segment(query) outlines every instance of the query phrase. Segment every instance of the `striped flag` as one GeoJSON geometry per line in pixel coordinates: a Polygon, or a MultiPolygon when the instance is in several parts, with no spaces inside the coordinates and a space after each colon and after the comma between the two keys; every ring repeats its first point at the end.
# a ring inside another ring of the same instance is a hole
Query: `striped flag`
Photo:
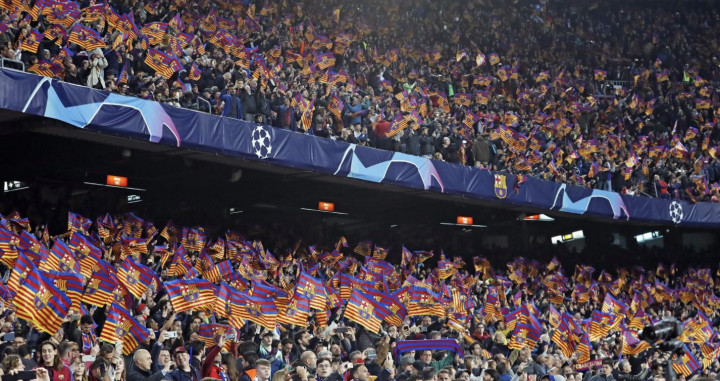
{"type": "Polygon", "coordinates": [[[98,262],[97,268],[93,270],[92,275],[85,288],[85,291],[82,298],[82,302],[100,307],[102,307],[109,303],[113,298],[113,294],[119,285],[119,282],[115,274],[114,268],[108,263],[100,259],[98,262]]]}
{"type": "Polygon", "coordinates": [[[17,257],[13,269],[10,274],[10,277],[7,283],[7,287],[11,292],[16,293],[20,291],[20,286],[25,280],[25,279],[29,273],[36,269],[35,265],[29,257],[24,252],[20,252],[17,257]]]}
{"type": "Polygon", "coordinates": [[[171,263],[168,274],[170,276],[181,276],[187,273],[192,267],[192,265],[190,261],[184,246],[180,243],[175,249],[174,253],[171,260],[171,263]]]}
{"type": "Polygon", "coordinates": [[[216,291],[214,286],[206,280],[196,279],[188,280],[179,279],[165,282],[163,282],[173,307],[176,312],[183,312],[192,309],[196,310],[206,308],[211,308],[215,301],[215,295],[216,291]]]}
{"type": "Polygon", "coordinates": [[[310,301],[306,299],[293,297],[290,300],[286,308],[278,314],[277,322],[283,324],[288,324],[302,327],[306,326],[310,311],[310,301]]]}
{"type": "Polygon", "coordinates": [[[24,230],[20,233],[18,247],[33,263],[37,264],[42,257],[48,250],[33,234],[24,230]]]}
{"type": "Polygon", "coordinates": [[[92,224],[92,221],[78,214],[72,212],[68,212],[68,231],[73,232],[80,232],[84,234],[88,234],[88,232],[92,224]]]}
{"type": "Polygon", "coordinates": [[[591,341],[595,341],[599,339],[604,338],[609,332],[613,328],[619,323],[620,317],[612,313],[606,313],[596,310],[594,310],[591,318],[589,331],[589,337],[591,341]]]}
{"type": "Polygon", "coordinates": [[[383,318],[378,315],[377,303],[375,303],[364,295],[358,290],[354,290],[346,306],[344,314],[345,318],[363,326],[371,332],[378,333],[380,331],[383,318]]]}
{"type": "Polygon", "coordinates": [[[230,320],[233,325],[238,326],[243,326],[238,323],[238,319],[252,321],[269,330],[275,330],[278,312],[277,308],[272,298],[263,298],[249,295],[245,293],[236,291],[231,293],[229,302],[230,312],[230,320]]]}
{"type": "Polygon", "coordinates": [[[55,238],[52,249],[42,258],[39,267],[40,270],[49,270],[63,272],[68,272],[80,274],[80,264],[70,248],[63,240],[55,238]]]}
{"type": "Polygon", "coordinates": [[[424,350],[439,351],[451,351],[464,358],[464,352],[461,347],[455,339],[436,339],[434,340],[402,340],[396,342],[395,353],[399,355],[412,351],[419,353],[424,350]]]}
{"type": "Polygon", "coordinates": [[[135,262],[132,257],[127,257],[118,270],[117,277],[121,284],[127,289],[130,294],[139,299],[147,290],[156,278],[156,276],[153,270],[144,265],[135,262]]]}
{"type": "Polygon", "coordinates": [[[628,330],[623,330],[623,346],[622,353],[625,355],[633,355],[637,356],[644,351],[651,348],[651,345],[645,341],[641,340],[637,337],[637,332],[632,331],[628,330]]]}
{"type": "Polygon", "coordinates": [[[222,280],[227,280],[234,272],[231,260],[226,260],[218,263],[210,267],[203,275],[207,280],[213,283],[216,283],[222,280]]]}
{"type": "Polygon", "coordinates": [[[197,332],[200,340],[204,341],[207,349],[218,344],[218,340],[220,336],[227,335],[237,335],[236,329],[230,326],[222,324],[213,323],[211,324],[204,324],[200,325],[197,332]]]}
{"type": "Polygon", "coordinates": [[[89,51],[98,48],[103,49],[107,46],[105,42],[98,32],[79,23],[73,26],[68,41],[78,45],[84,49],[89,51]]]}
{"type": "Polygon", "coordinates": [[[52,335],[61,327],[63,320],[68,313],[72,303],[69,297],[65,295],[53,285],[53,281],[44,277],[39,270],[35,269],[29,272],[25,280],[13,301],[17,308],[17,316],[29,322],[38,330],[52,335]]]}
{"type": "Polygon", "coordinates": [[[43,34],[35,29],[31,29],[33,30],[21,41],[20,45],[20,49],[27,51],[31,53],[37,53],[38,48],[43,39],[43,34]]]}
{"type": "Polygon", "coordinates": [[[53,271],[46,271],[48,272],[41,271],[41,275],[47,279],[51,280],[56,288],[67,296],[71,301],[71,308],[76,311],[80,310],[83,291],[83,279],[81,275],[72,273],[64,273],[53,271]]]}
{"type": "Polygon", "coordinates": [[[683,345],[684,352],[683,355],[676,358],[672,365],[675,372],[683,374],[687,378],[696,371],[700,369],[700,365],[697,359],[688,348],[684,343],[683,345]]]}
{"type": "Polygon", "coordinates": [[[309,300],[311,308],[322,311],[326,309],[327,297],[327,293],[325,287],[320,279],[313,277],[304,271],[301,271],[300,275],[297,280],[296,286],[293,297],[303,298],[309,300]]]}
{"type": "Polygon", "coordinates": [[[565,356],[570,357],[572,356],[576,349],[576,342],[575,337],[571,331],[566,319],[562,316],[560,322],[551,339],[560,349],[565,356]]]}
{"type": "Polygon", "coordinates": [[[8,267],[13,267],[19,253],[20,237],[11,231],[0,227],[0,263],[4,264],[8,267]]]}
{"type": "Polygon", "coordinates": [[[127,309],[117,303],[113,303],[110,307],[107,316],[100,338],[101,340],[112,343],[122,342],[123,354],[126,356],[130,355],[140,343],[144,342],[149,335],[149,331],[132,316],[127,309]]]}
{"type": "Polygon", "coordinates": [[[407,304],[408,316],[414,316],[431,315],[443,317],[445,316],[446,312],[443,306],[437,301],[441,298],[436,294],[426,288],[413,286],[409,289],[410,299],[409,303],[407,304]]]}

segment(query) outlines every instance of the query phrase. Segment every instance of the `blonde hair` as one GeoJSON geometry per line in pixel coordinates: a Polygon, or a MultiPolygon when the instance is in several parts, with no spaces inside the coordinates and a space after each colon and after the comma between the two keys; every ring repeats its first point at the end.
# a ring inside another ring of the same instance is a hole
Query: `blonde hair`
{"type": "Polygon", "coordinates": [[[17,368],[21,363],[21,359],[19,355],[11,354],[6,357],[6,358],[2,360],[2,370],[6,373],[12,370],[17,368]]]}

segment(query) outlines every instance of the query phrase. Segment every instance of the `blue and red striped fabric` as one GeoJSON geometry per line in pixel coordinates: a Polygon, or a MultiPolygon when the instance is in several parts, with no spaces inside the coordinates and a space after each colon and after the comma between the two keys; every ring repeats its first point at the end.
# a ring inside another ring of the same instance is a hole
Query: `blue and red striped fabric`
{"type": "Polygon", "coordinates": [[[451,351],[460,356],[464,356],[464,352],[462,348],[455,339],[437,339],[433,340],[408,340],[398,341],[396,344],[395,351],[396,355],[401,355],[406,352],[413,351],[419,352],[424,350],[441,351],[451,351]]]}

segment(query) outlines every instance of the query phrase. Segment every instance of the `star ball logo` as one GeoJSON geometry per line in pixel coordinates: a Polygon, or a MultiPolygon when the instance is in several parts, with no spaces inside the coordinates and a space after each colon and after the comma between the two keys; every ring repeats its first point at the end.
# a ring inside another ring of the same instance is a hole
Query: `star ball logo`
{"type": "Polygon", "coordinates": [[[270,133],[267,129],[262,126],[258,125],[252,132],[252,140],[251,142],[252,148],[259,159],[267,159],[272,152],[272,145],[270,133]]]}
{"type": "Polygon", "coordinates": [[[683,208],[681,204],[676,201],[674,201],[670,204],[669,209],[669,213],[670,217],[673,222],[673,223],[678,224],[683,221],[684,215],[683,208]]]}

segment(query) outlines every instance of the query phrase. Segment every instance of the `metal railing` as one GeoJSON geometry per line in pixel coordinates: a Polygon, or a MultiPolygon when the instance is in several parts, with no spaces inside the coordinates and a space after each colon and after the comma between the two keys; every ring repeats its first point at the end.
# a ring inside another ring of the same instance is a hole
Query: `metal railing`
{"type": "MultiPolygon", "coordinates": [[[[198,96],[197,98],[199,104],[201,103],[206,105],[207,109],[207,111],[206,112],[211,114],[212,112],[212,107],[209,101],[208,101],[201,97],[203,96],[198,96]]],[[[198,109],[200,110],[198,111],[203,111],[202,107],[199,105],[198,109]]]]}
{"type": "Polygon", "coordinates": [[[2,57],[4,58],[0,58],[0,67],[10,69],[14,70],[25,71],[25,64],[21,61],[11,59],[2,57]]]}

